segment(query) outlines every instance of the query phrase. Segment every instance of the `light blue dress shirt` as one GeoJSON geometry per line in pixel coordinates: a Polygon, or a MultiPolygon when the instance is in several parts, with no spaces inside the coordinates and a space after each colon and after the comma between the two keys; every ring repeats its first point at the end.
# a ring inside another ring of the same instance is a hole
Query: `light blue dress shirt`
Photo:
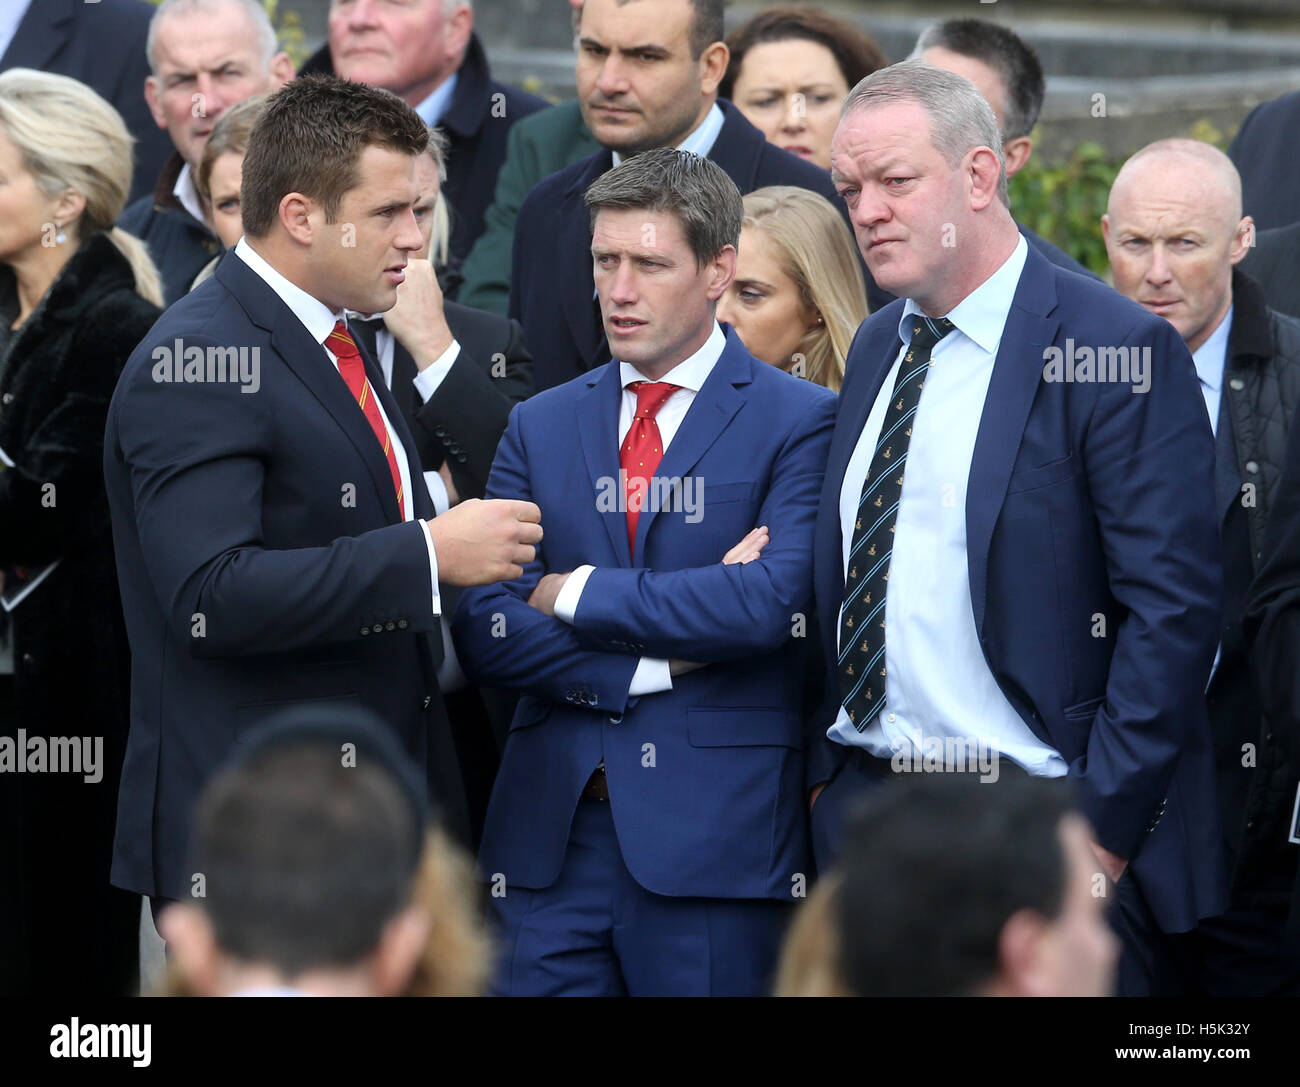
{"type": "Polygon", "coordinates": [[[453,73],[450,77],[437,87],[430,95],[415,107],[415,111],[428,127],[435,127],[440,123],[443,116],[449,106],[458,81],[458,73],[453,73]]]}
{"type": "MultiPolygon", "coordinates": [[[[880,758],[907,760],[908,768],[919,768],[924,755],[937,749],[973,752],[971,746],[1012,760],[1036,776],[1063,776],[1068,767],[1061,755],[1032,732],[999,688],[979,645],[969,586],[965,506],[974,446],[1000,341],[1028,253],[1023,236],[1003,265],[945,316],[957,327],[934,350],[913,424],[896,524],[887,595],[885,706],[860,734],[842,708],[827,734],[831,740],[865,749],[880,758]]],[[[903,346],[885,378],[845,472],[840,501],[843,559],[846,570],[860,496],[918,308],[909,298],[898,326],[903,346]]]]}
{"type": "Polygon", "coordinates": [[[1230,305],[1223,319],[1208,339],[1192,355],[1212,428],[1216,435],[1219,416],[1227,349],[1232,324],[1234,307],[1230,305]]]}

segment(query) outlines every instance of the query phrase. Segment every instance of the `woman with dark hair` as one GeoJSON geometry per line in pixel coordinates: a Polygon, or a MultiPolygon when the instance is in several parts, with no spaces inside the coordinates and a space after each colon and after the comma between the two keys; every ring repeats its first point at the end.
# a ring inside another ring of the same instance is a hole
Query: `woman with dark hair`
{"type": "Polygon", "coordinates": [[[114,226],[131,187],[133,142],[119,114],[88,86],[63,76],[18,68],[0,74],[0,564],[13,665],[0,675],[0,770],[0,788],[5,854],[0,863],[0,994],[65,995],[72,984],[80,996],[130,995],[135,989],[141,898],[110,886],[109,875],[118,786],[128,724],[129,657],[117,584],[103,470],[103,446],[107,407],[125,360],[157,318],[162,297],[158,275],[142,243],[114,226]]]}
{"type": "Polygon", "coordinates": [[[719,91],[722,97],[732,100],[745,117],[765,134],[768,141],[828,170],[830,166],[830,146],[842,105],[850,90],[863,78],[889,63],[875,41],[856,25],[814,7],[792,6],[767,9],[728,35],[730,62],[719,91]]]}

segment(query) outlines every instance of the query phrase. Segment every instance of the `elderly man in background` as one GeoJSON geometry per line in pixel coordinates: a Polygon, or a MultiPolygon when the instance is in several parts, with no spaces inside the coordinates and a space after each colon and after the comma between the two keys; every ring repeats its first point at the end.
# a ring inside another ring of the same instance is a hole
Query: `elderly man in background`
{"type": "Polygon", "coordinates": [[[150,22],[147,49],[151,73],[143,90],[155,123],[169,134],[176,150],[160,174],[154,194],[136,201],[125,210],[118,225],[146,242],[163,279],[165,303],[169,305],[187,292],[198,273],[223,247],[208,227],[193,178],[205,144],[218,118],[230,107],[254,95],[273,92],[293,77],[293,65],[286,53],[277,50],[275,32],[260,0],[164,0],[150,22]]]}
{"type": "Polygon", "coordinates": [[[1242,622],[1286,457],[1286,444],[1300,394],[1300,321],[1268,309],[1260,286],[1236,267],[1250,249],[1254,222],[1242,213],[1241,181],[1231,159],[1212,146],[1192,139],[1164,139],[1144,147],[1125,163],[1114,183],[1102,227],[1117,289],[1175,326],[1191,353],[1216,443],[1213,495],[1224,556],[1224,604],[1218,654],[1206,692],[1217,778],[1220,828],[1233,868],[1231,908],[1180,939],[1187,991],[1217,996],[1300,995],[1300,954],[1284,940],[1289,901],[1297,872],[1297,846],[1288,839],[1288,823],[1296,802],[1298,773],[1281,728],[1265,721],[1242,622]]]}

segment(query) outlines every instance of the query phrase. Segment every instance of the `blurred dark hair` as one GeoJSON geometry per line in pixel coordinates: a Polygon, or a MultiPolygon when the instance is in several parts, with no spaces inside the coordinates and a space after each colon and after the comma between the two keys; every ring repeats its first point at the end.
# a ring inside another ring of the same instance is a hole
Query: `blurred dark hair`
{"type": "Polygon", "coordinates": [[[913,56],[919,56],[924,50],[937,47],[980,61],[997,72],[1003,84],[1006,101],[1005,130],[1002,134],[1004,142],[1029,135],[1037,121],[1045,96],[1045,78],[1037,55],[1015,32],[1000,24],[973,18],[957,18],[936,23],[924,30],[918,40],[913,56]]]}
{"type": "Polygon", "coordinates": [[[861,79],[890,63],[879,46],[868,34],[852,23],[814,7],[787,6],[767,9],[733,31],[726,39],[731,53],[727,70],[719,89],[720,96],[731,99],[746,53],[755,45],[796,39],[809,41],[822,45],[832,53],[850,91],[861,79]]]}
{"type": "Polygon", "coordinates": [[[322,74],[302,75],[269,97],[250,134],[242,171],[241,212],[245,233],[254,239],[266,236],[276,218],[280,202],[286,194],[297,191],[320,203],[328,221],[333,222],[345,193],[358,184],[357,165],[362,152],[370,145],[415,156],[426,152],[430,133],[420,116],[392,92],[322,74]]]}
{"type": "Polygon", "coordinates": [[[867,996],[965,996],[997,975],[999,935],[1011,915],[1026,908],[1053,920],[1063,907],[1068,868],[1059,830],[1062,818],[1073,810],[1067,783],[1010,772],[1005,765],[999,781],[986,783],[970,773],[917,774],[872,790],[849,818],[838,868],[842,879],[834,894],[845,982],[857,994],[867,996]]]}

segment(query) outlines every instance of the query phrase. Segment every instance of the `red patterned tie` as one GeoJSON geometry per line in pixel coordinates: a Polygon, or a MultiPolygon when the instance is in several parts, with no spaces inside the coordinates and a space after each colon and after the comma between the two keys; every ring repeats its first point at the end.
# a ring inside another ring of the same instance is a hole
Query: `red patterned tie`
{"type": "Polygon", "coordinates": [[[638,396],[635,415],[620,452],[620,462],[625,475],[626,512],[630,549],[634,551],[637,525],[641,509],[650,490],[650,481],[662,460],[663,444],[655,417],[666,401],[680,386],[662,382],[653,383],[638,381],[627,385],[638,396]]]}
{"type": "Polygon", "coordinates": [[[356,344],[343,321],[338,321],[332,332],[327,336],[325,344],[337,357],[339,370],[354,398],[362,410],[383,450],[389,466],[401,514],[405,520],[406,510],[400,471],[392,444],[370,384],[365,374],[364,363],[356,344]]]}

